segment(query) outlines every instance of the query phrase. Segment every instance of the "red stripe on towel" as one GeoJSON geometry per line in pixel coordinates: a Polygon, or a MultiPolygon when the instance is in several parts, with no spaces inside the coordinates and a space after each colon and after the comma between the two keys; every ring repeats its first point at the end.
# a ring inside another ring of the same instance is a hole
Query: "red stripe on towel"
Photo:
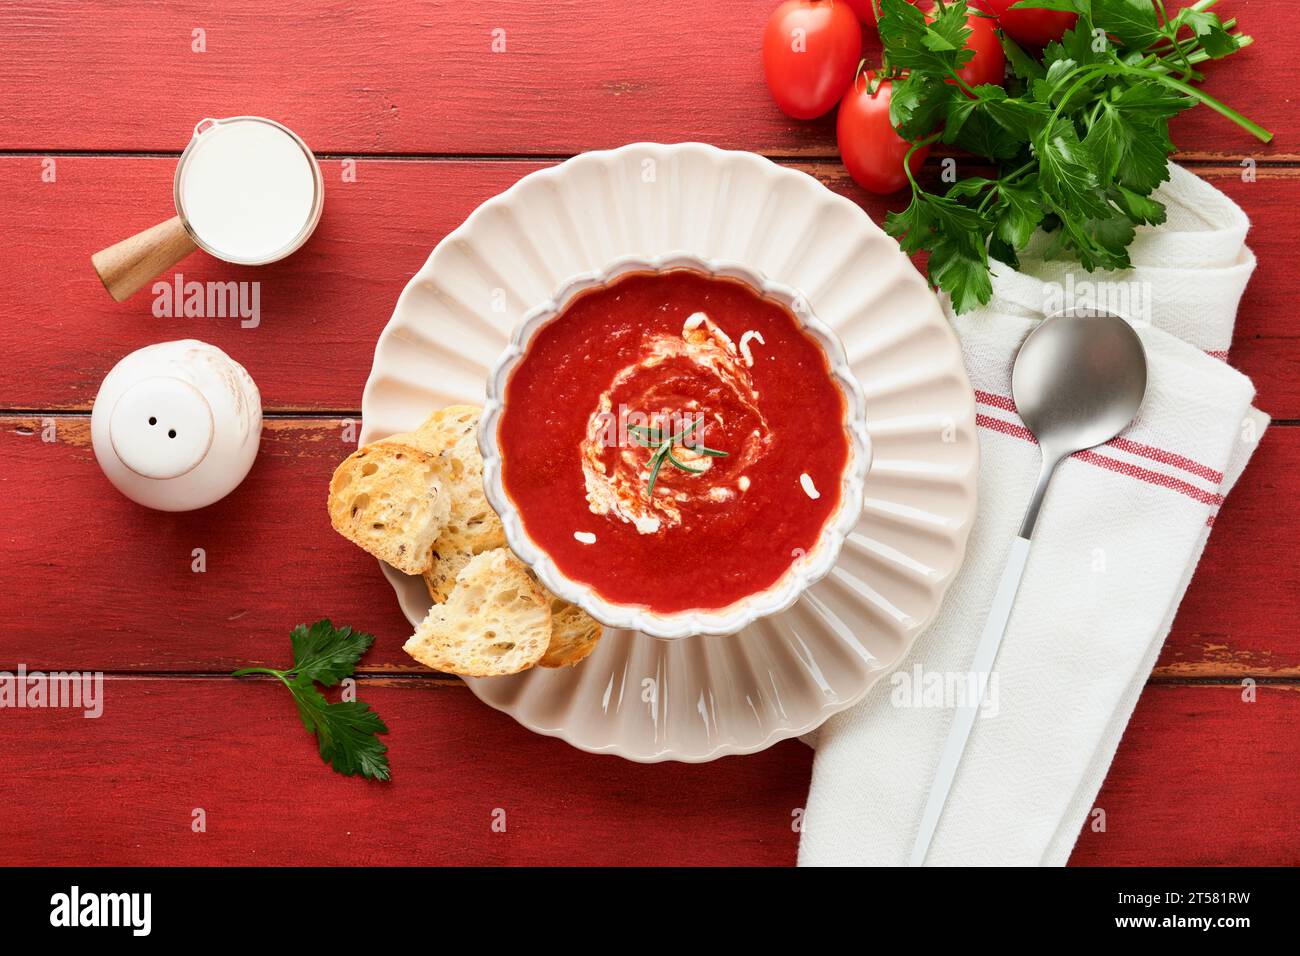
{"type": "Polygon", "coordinates": [[[1205,504],[1215,506],[1222,504],[1223,496],[1217,493],[1210,493],[1177,478],[1104,456],[1091,449],[1075,453],[1074,457],[1127,476],[1137,478],[1146,482],[1177,491],[1205,504]]]}
{"type": "Polygon", "coordinates": [[[1181,468],[1190,473],[1219,485],[1224,477],[1222,473],[1183,456],[1156,447],[1143,444],[1121,436],[1111,440],[1108,444],[1126,452],[1148,458],[1161,463],[1181,468]]]}
{"type": "Polygon", "coordinates": [[[1014,401],[1011,398],[980,390],[975,390],[975,396],[979,402],[1008,411],[1015,412],[1017,411],[1014,401]]]}
{"type": "Polygon", "coordinates": [[[995,417],[977,413],[976,418],[977,426],[983,427],[1022,439],[1037,445],[1036,437],[1023,425],[1006,421],[995,417]]]}
{"type": "MultiPolygon", "coordinates": [[[[1196,476],[1220,485],[1224,479],[1222,473],[1185,456],[1122,437],[1117,437],[1106,443],[1120,450],[1167,465],[1180,468],[1196,476]]],[[[1007,411],[1015,413],[1017,409],[1012,398],[980,390],[975,390],[976,399],[981,403],[1007,411]]]]}
{"type": "MultiPolygon", "coordinates": [[[[1108,457],[1093,450],[1076,452],[1072,457],[1089,464],[1183,494],[1201,503],[1213,506],[1219,506],[1224,500],[1222,495],[1205,491],[1180,479],[1108,457]]],[[[1036,440],[1031,432],[1023,426],[983,414],[976,414],[976,425],[1036,444],[1036,440]]]]}

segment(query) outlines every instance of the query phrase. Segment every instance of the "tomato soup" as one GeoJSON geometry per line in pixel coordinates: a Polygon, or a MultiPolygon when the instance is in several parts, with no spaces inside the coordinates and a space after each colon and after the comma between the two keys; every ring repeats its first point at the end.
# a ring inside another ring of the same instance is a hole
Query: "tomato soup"
{"type": "Polygon", "coordinates": [[[580,294],[535,334],[506,386],[498,433],[504,487],[530,536],[569,578],[588,584],[609,602],[645,607],[657,613],[721,609],[775,584],[798,556],[812,550],[837,507],[849,454],[845,401],[822,349],[786,308],[742,282],[686,269],[632,273],[580,294]]]}

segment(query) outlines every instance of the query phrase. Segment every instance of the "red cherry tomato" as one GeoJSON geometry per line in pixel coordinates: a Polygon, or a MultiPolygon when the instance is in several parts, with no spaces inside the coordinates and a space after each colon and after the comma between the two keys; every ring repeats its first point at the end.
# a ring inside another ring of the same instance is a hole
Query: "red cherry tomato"
{"type": "Polygon", "coordinates": [[[872,0],[844,0],[862,22],[873,24],[877,22],[872,0]]]}
{"type": "MultiPolygon", "coordinates": [[[[983,84],[1002,84],[1005,78],[1005,55],[992,18],[971,14],[965,22],[971,33],[967,40],[966,47],[975,51],[974,55],[957,73],[967,85],[972,87],[983,84]]],[[[967,6],[976,7],[972,3],[967,6]]],[[[928,15],[926,19],[934,19],[928,15]]]]}
{"type": "MultiPolygon", "coordinates": [[[[883,81],[872,91],[873,74],[865,72],[857,78],[840,103],[837,119],[837,139],[840,156],[851,177],[865,189],[878,194],[889,194],[897,191],[909,184],[903,161],[912,145],[900,136],[890,121],[889,110],[892,86],[888,80],[883,81]]],[[[913,153],[909,165],[913,173],[921,166],[930,148],[924,145],[913,153]]]]}
{"type": "Polygon", "coordinates": [[[1005,78],[1005,55],[992,18],[972,15],[965,21],[972,32],[967,41],[967,47],[976,51],[974,57],[958,71],[963,81],[972,87],[983,84],[1002,84],[1005,78]]]}
{"type": "Polygon", "coordinates": [[[852,81],[861,57],[862,36],[857,17],[844,0],[786,0],[772,14],[764,31],[762,56],[766,82],[778,106],[787,114],[798,119],[812,119],[830,111],[852,81]]]}
{"type": "Polygon", "coordinates": [[[1020,0],[986,0],[993,13],[997,15],[999,25],[1007,35],[1016,41],[1028,46],[1041,48],[1049,43],[1060,39],[1076,22],[1077,14],[1064,11],[1033,9],[1014,10],[1008,9],[1020,0]]]}

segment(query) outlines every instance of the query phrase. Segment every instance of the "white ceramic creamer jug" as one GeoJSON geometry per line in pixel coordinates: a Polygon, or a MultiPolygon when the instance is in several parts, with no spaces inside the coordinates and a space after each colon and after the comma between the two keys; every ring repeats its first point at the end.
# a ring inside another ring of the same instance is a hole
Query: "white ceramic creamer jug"
{"type": "Polygon", "coordinates": [[[93,406],[91,426],[95,456],[107,477],[124,495],[145,506],[163,511],[185,511],[203,507],[224,497],[245,478],[258,452],[262,423],[260,393],[247,371],[219,348],[191,339],[150,345],[126,356],[105,377],[93,406]]]}
{"type": "Polygon", "coordinates": [[[225,119],[205,119],[196,124],[193,137],[179,159],[172,188],[176,216],[92,255],[92,264],[114,300],[121,302],[198,248],[226,262],[260,266],[286,257],[303,245],[320,220],[324,196],[323,177],[312,152],[298,136],[280,123],[262,117],[238,116],[225,119]]]}

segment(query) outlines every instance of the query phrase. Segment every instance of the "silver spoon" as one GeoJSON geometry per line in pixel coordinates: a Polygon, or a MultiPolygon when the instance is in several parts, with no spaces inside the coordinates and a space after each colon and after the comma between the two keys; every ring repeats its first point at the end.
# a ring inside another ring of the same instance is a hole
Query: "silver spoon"
{"type": "MultiPolygon", "coordinates": [[[[991,673],[1028,557],[1031,537],[1047,487],[1058,464],[1071,454],[1109,441],[1131,422],[1140,407],[1146,389],[1147,367],[1143,346],[1132,326],[1121,317],[1101,311],[1071,310],[1048,317],[1028,335],[1018,352],[1013,369],[1012,391],[1019,416],[1038,441],[1042,457],[1042,469],[997,590],[970,669],[978,678],[991,673]]],[[[984,693],[985,683],[980,681],[973,701],[968,701],[956,710],[928,797],[909,865],[923,865],[984,693]]]]}

